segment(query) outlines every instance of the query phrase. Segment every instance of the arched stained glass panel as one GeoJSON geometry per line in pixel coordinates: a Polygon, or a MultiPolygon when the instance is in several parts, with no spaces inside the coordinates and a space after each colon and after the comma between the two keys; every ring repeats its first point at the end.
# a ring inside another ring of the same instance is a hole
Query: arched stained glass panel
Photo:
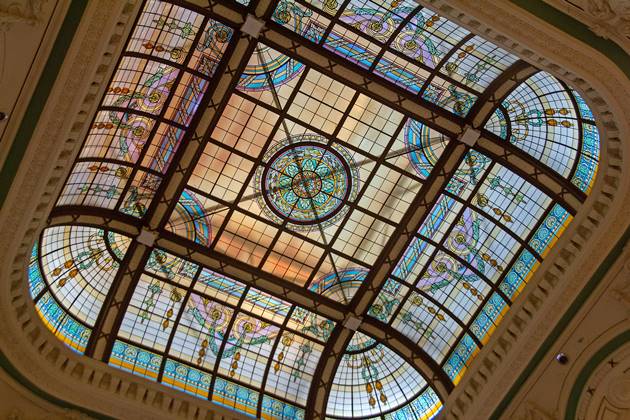
{"type": "Polygon", "coordinates": [[[103,304],[129,246],[130,239],[122,235],[96,228],[84,226],[55,226],[46,229],[33,248],[29,272],[29,281],[38,312],[48,327],[61,339],[77,351],[83,352],[103,304]]]}
{"type": "Polygon", "coordinates": [[[370,418],[389,413],[402,406],[409,407],[409,411],[423,407],[419,418],[428,418],[439,409],[441,403],[438,398],[427,397],[432,393],[427,386],[426,380],[411,366],[393,350],[369,337],[357,332],[353,337],[337,369],[328,400],[327,414],[328,418],[370,418]],[[417,399],[424,401],[413,401],[417,399]]]}
{"type": "Polygon", "coordinates": [[[487,123],[485,128],[494,134],[518,147],[572,182],[576,187],[585,192],[589,192],[595,177],[599,158],[599,132],[593,120],[592,112],[579,94],[548,73],[538,72],[516,87],[495,111],[487,123]]]}
{"type": "Polygon", "coordinates": [[[582,205],[597,173],[600,144],[593,114],[579,94],[546,72],[535,73],[515,56],[415,2],[284,0],[270,4],[264,30],[257,39],[238,30],[250,1],[231,2],[209,10],[184,2],[147,0],[139,16],[50,219],[29,260],[29,288],[43,322],[70,347],[144,378],[261,419],[303,419],[322,398],[310,398],[327,388],[328,418],[428,419],[437,414],[450,389],[458,383],[582,205]],[[336,340],[361,317],[345,348],[334,377],[321,385],[336,340]],[[516,85],[489,115],[477,115],[488,99],[512,84],[522,68],[535,75],[516,85]],[[118,227],[126,232],[141,232],[134,246],[127,236],[85,225],[58,226],[68,220],[118,227]],[[429,381],[402,355],[413,353],[434,368],[429,381]],[[475,146],[463,141],[473,120],[487,121],[475,146]],[[103,305],[113,286],[126,300],[120,305],[103,305]],[[376,325],[388,337],[381,343],[366,332],[376,325]],[[99,322],[118,310],[113,326],[99,322]],[[406,351],[388,347],[393,340],[406,351]],[[89,341],[93,329],[100,339],[89,341]]]}

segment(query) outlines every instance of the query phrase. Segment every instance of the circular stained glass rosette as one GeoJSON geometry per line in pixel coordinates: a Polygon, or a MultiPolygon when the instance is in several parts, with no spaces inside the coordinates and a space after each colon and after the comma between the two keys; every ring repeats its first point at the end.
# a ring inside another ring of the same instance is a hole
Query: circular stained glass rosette
{"type": "Polygon", "coordinates": [[[358,172],[351,156],[343,147],[326,145],[318,135],[299,135],[283,141],[271,149],[266,160],[267,164],[259,169],[257,176],[257,184],[261,189],[261,193],[257,195],[262,198],[260,204],[270,218],[278,222],[287,221],[293,229],[309,230],[316,224],[327,226],[340,218],[345,212],[345,203],[355,198],[358,185],[358,172]]]}

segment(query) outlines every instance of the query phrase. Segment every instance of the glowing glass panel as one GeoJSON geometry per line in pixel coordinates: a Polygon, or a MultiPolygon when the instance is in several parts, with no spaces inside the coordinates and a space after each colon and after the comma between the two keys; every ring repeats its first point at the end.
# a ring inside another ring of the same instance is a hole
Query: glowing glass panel
{"type": "Polygon", "coordinates": [[[234,30],[219,22],[187,9],[161,1],[151,0],[146,2],[100,105],[99,111],[93,121],[77,161],[57,202],[57,206],[81,205],[116,210],[140,219],[146,214],[182,141],[185,129],[189,127],[213,76],[230,42],[234,30]]]}
{"type": "Polygon", "coordinates": [[[334,378],[328,402],[327,415],[332,418],[352,417],[364,417],[387,413],[393,409],[410,401],[423,390],[427,383],[421,375],[392,350],[381,344],[375,344],[362,348],[363,344],[357,346],[358,343],[371,342],[375,341],[359,333],[355,333],[349,349],[343,356],[334,378]],[[351,350],[353,342],[355,349],[351,350]]]}
{"type": "Polygon", "coordinates": [[[274,413],[303,413],[315,369],[335,323],[322,316],[251,287],[229,277],[155,248],[150,255],[127,308],[109,364],[163,383],[169,386],[203,398],[209,397],[214,401],[252,415],[258,410],[256,401],[263,395],[265,399],[260,412],[264,418],[273,418],[274,413]]]}
{"type": "MultiPolygon", "coordinates": [[[[284,36],[288,28],[302,36],[311,50],[349,62],[341,72],[318,66],[277,44],[276,49],[242,36],[201,9],[152,0],[146,1],[92,122],[53,215],[77,212],[92,206],[88,217],[125,221],[156,216],[154,198],[169,199],[168,212],[158,230],[164,234],[148,252],[126,256],[132,239],[105,229],[77,225],[47,227],[31,251],[28,267],[28,287],[43,323],[73,350],[93,354],[92,330],[98,334],[109,293],[131,275],[124,261],[141,259],[141,269],[134,273],[107,350],[108,364],[260,419],[303,419],[306,415],[311,387],[338,323],[320,314],[320,302],[350,308],[375,279],[384,262],[391,269],[365,315],[384,330],[395,329],[441,366],[444,375],[457,384],[573,218],[574,210],[564,200],[567,193],[581,200],[592,188],[599,160],[600,140],[592,111],[579,94],[544,71],[519,84],[486,117],[484,136],[495,147],[468,148],[448,175],[449,151],[462,150],[455,137],[440,128],[445,118],[455,124],[515,70],[518,58],[410,0],[383,3],[370,0],[279,0],[266,27],[284,36]],[[539,177],[530,176],[494,149],[502,144],[516,147],[567,179],[568,191],[556,197],[539,177]],[[440,117],[419,120],[419,115],[379,96],[386,84],[368,88],[342,75],[353,68],[370,84],[380,76],[402,98],[411,98],[440,117]],[[163,183],[176,172],[184,177],[172,203],[163,183]],[[217,88],[216,72],[241,57],[241,63],[222,74],[234,80],[217,88]],[[406,249],[392,247],[399,231],[409,235],[406,249]],[[223,92],[223,98],[202,112],[205,97],[223,92]],[[205,133],[196,133],[197,123],[210,115],[213,121],[205,133]],[[292,302],[296,293],[316,304],[306,309],[292,302]],[[236,57],[237,44],[251,42],[248,56],[236,57]],[[421,218],[411,230],[405,225],[417,214],[414,205],[422,208],[421,218]],[[427,203],[417,199],[431,190],[436,198],[427,203]]],[[[361,325],[345,350],[334,377],[326,414],[328,418],[430,419],[443,405],[431,384],[393,349],[360,331],[361,325]]],[[[239,0],[233,10],[241,14],[249,1],[239,0]]]]}
{"type": "Polygon", "coordinates": [[[367,0],[352,0],[347,3],[291,0],[283,0],[278,3],[273,16],[273,20],[364,69],[374,73],[394,84],[414,94],[421,94],[424,99],[459,116],[465,116],[481,93],[504,71],[515,62],[517,58],[488,41],[477,36],[473,37],[469,32],[427,9],[419,6],[414,1],[402,1],[384,4],[367,0]],[[344,10],[338,10],[343,3],[344,10]]]}
{"type": "Polygon", "coordinates": [[[39,241],[33,246],[29,268],[29,281],[31,293],[35,300],[38,313],[49,329],[76,351],[83,352],[100,311],[130,243],[130,239],[118,234],[87,226],[54,226],[44,230],[39,241]]]}
{"type": "Polygon", "coordinates": [[[539,72],[517,86],[496,110],[486,125],[486,129],[513,144],[571,181],[576,187],[585,192],[589,192],[596,176],[599,157],[599,132],[593,120],[593,113],[579,94],[546,72],[539,72]]]}

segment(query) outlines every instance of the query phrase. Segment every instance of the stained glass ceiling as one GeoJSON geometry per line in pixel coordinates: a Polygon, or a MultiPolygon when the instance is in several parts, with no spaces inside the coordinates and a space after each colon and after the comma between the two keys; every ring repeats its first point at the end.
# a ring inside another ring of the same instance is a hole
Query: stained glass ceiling
{"type": "Polygon", "coordinates": [[[29,267],[29,285],[37,311],[50,330],[73,350],[137,375],[255,417],[270,419],[351,418],[420,419],[434,416],[579,209],[594,184],[599,155],[599,137],[592,113],[579,93],[551,75],[534,68],[501,48],[410,0],[382,3],[365,0],[196,2],[146,0],[46,228],[33,249],[29,267]],[[261,33],[251,33],[253,15],[265,24],[261,33]]]}

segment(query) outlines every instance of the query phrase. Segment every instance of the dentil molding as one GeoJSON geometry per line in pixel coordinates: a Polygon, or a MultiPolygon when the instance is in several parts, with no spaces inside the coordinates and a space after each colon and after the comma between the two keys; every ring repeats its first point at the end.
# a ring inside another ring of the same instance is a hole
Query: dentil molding
{"type": "MultiPolygon", "coordinates": [[[[135,414],[156,418],[211,418],[213,407],[206,403],[73,353],[51,334],[37,317],[27,290],[26,268],[32,243],[43,226],[87,129],[89,122],[124,41],[139,3],[119,11],[120,17],[110,16],[110,23],[101,21],[123,3],[119,0],[99,0],[88,3],[96,10],[90,15],[94,22],[75,38],[75,47],[85,44],[64,67],[68,70],[58,78],[56,98],[49,101],[47,115],[43,115],[5,206],[0,214],[0,295],[0,346],[16,367],[41,388],[61,398],[100,412],[131,417],[135,414]],[[104,38],[99,60],[95,60],[98,37],[104,38]],[[108,25],[113,33],[96,33],[108,25]]],[[[509,363],[522,342],[526,327],[533,325],[543,316],[541,308],[557,303],[555,290],[571,268],[603,260],[604,247],[592,249],[588,259],[578,260],[577,256],[586,256],[586,247],[598,247],[597,233],[613,231],[627,221],[621,210],[630,208],[630,195],[626,194],[629,167],[623,160],[627,144],[620,141],[626,114],[630,116],[630,104],[617,97],[628,81],[619,78],[611,63],[604,59],[595,65],[606,63],[591,74],[587,71],[565,72],[559,75],[577,87],[594,108],[604,129],[602,140],[605,146],[598,180],[588,204],[578,216],[535,277],[535,284],[530,284],[516,307],[510,311],[491,340],[475,361],[445,407],[445,418],[488,418],[475,415],[483,412],[487,401],[494,402],[498,389],[508,389],[525,360],[509,363]],[[499,387],[503,379],[509,386],[499,387]]],[[[517,22],[518,6],[502,12],[490,6],[508,7],[508,2],[466,0],[460,5],[461,15],[453,7],[458,1],[429,1],[454,20],[476,28],[477,32],[533,61],[539,67],[557,74],[562,72],[562,60],[589,61],[583,52],[566,51],[577,41],[564,38],[551,45],[548,41],[555,34],[544,28],[523,27],[523,33],[508,38],[488,29],[463,11],[475,4],[477,13],[492,9],[493,28],[513,29],[517,22]],[[534,45],[542,40],[544,54],[538,56],[523,45],[534,45]],[[533,33],[540,35],[534,40],[529,38],[533,33]]],[[[577,288],[573,286],[563,300],[568,301],[574,297],[577,288]]],[[[532,348],[545,337],[531,336],[532,348]]],[[[234,418],[234,414],[226,412],[223,418],[234,418]]]]}

